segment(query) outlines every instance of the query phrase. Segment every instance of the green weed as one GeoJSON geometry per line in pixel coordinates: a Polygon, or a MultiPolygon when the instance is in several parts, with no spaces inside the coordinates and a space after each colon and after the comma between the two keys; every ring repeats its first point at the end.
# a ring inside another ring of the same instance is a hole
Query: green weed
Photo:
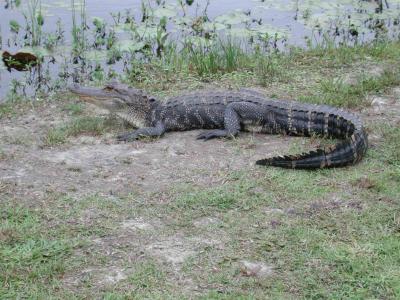
{"type": "Polygon", "coordinates": [[[201,77],[208,75],[216,74],[217,72],[221,70],[220,59],[220,54],[215,47],[207,47],[202,45],[198,47],[191,45],[189,49],[189,69],[192,69],[201,77]]]}
{"type": "Polygon", "coordinates": [[[258,84],[265,87],[269,85],[270,83],[278,81],[287,81],[284,75],[287,75],[286,64],[286,59],[282,55],[270,54],[271,55],[256,54],[254,57],[255,65],[254,69],[258,84]]]}

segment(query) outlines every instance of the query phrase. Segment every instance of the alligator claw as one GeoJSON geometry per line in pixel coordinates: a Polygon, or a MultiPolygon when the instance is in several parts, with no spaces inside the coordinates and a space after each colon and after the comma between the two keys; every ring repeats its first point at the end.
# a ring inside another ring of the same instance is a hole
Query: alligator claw
{"type": "Polygon", "coordinates": [[[201,140],[199,139],[204,139],[202,140],[206,141],[215,137],[215,136],[212,135],[212,133],[206,132],[199,134],[196,139],[201,140]]]}
{"type": "Polygon", "coordinates": [[[197,138],[198,139],[202,139],[205,141],[215,138],[227,137],[227,135],[225,131],[223,130],[211,130],[213,131],[204,132],[198,135],[197,138]]]}
{"type": "Polygon", "coordinates": [[[129,133],[121,134],[116,137],[117,141],[124,141],[128,142],[133,141],[138,139],[139,137],[134,131],[133,133],[129,133]]]}

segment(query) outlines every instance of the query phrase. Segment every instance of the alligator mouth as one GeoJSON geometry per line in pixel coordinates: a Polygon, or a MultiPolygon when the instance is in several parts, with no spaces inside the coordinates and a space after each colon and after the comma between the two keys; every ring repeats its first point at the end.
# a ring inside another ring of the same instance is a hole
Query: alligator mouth
{"type": "Polygon", "coordinates": [[[101,103],[99,102],[109,101],[114,98],[114,99],[117,98],[114,93],[112,89],[108,88],[102,88],[82,87],[77,84],[73,84],[75,85],[70,85],[68,88],[69,91],[74,93],[78,95],[81,99],[85,101],[90,102],[97,104],[101,103]]]}
{"type": "Polygon", "coordinates": [[[107,88],[109,87],[104,88],[82,87],[77,84],[68,86],[68,90],[73,93],[79,96],[80,99],[86,102],[91,103],[109,110],[113,111],[118,108],[124,103],[112,88],[107,88]]]}

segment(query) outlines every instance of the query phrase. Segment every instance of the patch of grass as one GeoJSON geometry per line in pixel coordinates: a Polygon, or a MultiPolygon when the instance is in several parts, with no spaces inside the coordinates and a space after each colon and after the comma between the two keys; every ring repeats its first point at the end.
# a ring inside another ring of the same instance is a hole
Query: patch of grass
{"type": "Polygon", "coordinates": [[[16,145],[21,145],[28,146],[32,144],[33,143],[32,136],[22,133],[18,134],[17,134],[7,137],[7,139],[6,139],[8,143],[16,145]]]}
{"type": "MultiPolygon", "coordinates": [[[[336,298],[346,298],[351,297],[368,298],[372,296],[377,298],[388,297],[396,298],[400,296],[400,286],[395,279],[400,273],[396,266],[398,258],[395,253],[400,253],[400,242],[398,238],[386,235],[382,237],[376,236],[376,241],[371,245],[369,239],[352,244],[340,243],[326,247],[322,252],[322,256],[330,266],[332,271],[331,275],[335,283],[332,287],[331,295],[336,298]]],[[[370,218],[370,215],[364,215],[364,217],[370,218]]]]}
{"type": "Polygon", "coordinates": [[[232,184],[226,184],[225,186],[207,189],[208,188],[194,188],[190,187],[188,191],[182,193],[175,201],[172,205],[176,209],[184,211],[188,211],[192,210],[201,213],[207,212],[211,210],[214,211],[224,211],[235,208],[246,208],[250,205],[266,200],[262,195],[257,195],[261,198],[259,199],[252,198],[252,203],[247,203],[248,195],[257,183],[254,182],[239,180],[240,181],[234,180],[236,182],[232,184]]]}
{"type": "Polygon", "coordinates": [[[220,43],[220,46],[222,50],[222,57],[223,67],[226,73],[227,72],[232,72],[244,67],[248,61],[248,58],[243,50],[242,44],[234,42],[231,38],[226,41],[220,43]]]}
{"type": "Polygon", "coordinates": [[[72,115],[78,115],[82,114],[83,110],[83,105],[80,103],[70,103],[66,105],[65,105],[63,109],[63,110],[68,112],[72,115]]]}
{"type": "Polygon", "coordinates": [[[379,158],[386,163],[397,166],[400,166],[400,128],[395,126],[391,126],[387,124],[382,125],[374,128],[380,134],[381,134],[385,141],[384,147],[385,151],[379,151],[379,158]]]}
{"type": "Polygon", "coordinates": [[[284,55],[280,54],[273,54],[267,55],[257,54],[254,58],[255,63],[254,67],[254,71],[257,79],[258,84],[265,87],[274,82],[282,81],[283,82],[288,82],[290,76],[287,70],[287,65],[288,57],[284,55]]]}
{"type": "Polygon", "coordinates": [[[218,291],[211,291],[204,295],[199,297],[198,299],[205,300],[228,300],[232,299],[243,300],[253,300],[255,299],[254,295],[247,295],[240,293],[230,292],[226,293],[222,293],[218,291]]]}
{"type": "Polygon", "coordinates": [[[224,212],[209,212],[223,220],[218,229],[212,228],[207,232],[216,231],[214,235],[222,237],[222,231],[229,242],[225,243],[223,252],[213,249],[194,260],[191,266],[186,267],[187,276],[194,276],[210,286],[217,286],[228,294],[243,295],[253,294],[255,298],[337,298],[397,298],[400,292],[397,282],[399,263],[397,256],[399,245],[398,238],[399,218],[393,215],[393,208],[398,207],[394,203],[388,207],[386,203],[376,202],[376,192],[370,189],[361,193],[361,208],[356,206],[352,197],[348,198],[346,188],[336,186],[333,191],[338,199],[328,194],[319,195],[314,193],[315,188],[329,184],[345,184],[347,177],[358,174],[358,170],[349,170],[347,175],[343,176],[343,172],[331,172],[324,183],[321,179],[321,174],[310,174],[309,180],[295,180],[285,172],[280,173],[280,179],[265,182],[265,186],[270,187],[265,193],[271,193],[276,200],[262,204],[251,194],[245,195],[248,201],[255,201],[256,205],[248,210],[234,209],[224,212]],[[235,261],[248,258],[274,266],[274,274],[267,278],[248,277],[241,275],[235,261]],[[280,212],[265,212],[265,207],[282,207],[280,212]],[[303,184],[291,186],[292,181],[303,184]]]}
{"type": "Polygon", "coordinates": [[[345,298],[349,297],[364,298],[398,297],[399,290],[396,291],[395,279],[398,275],[396,254],[399,246],[398,240],[394,235],[393,216],[388,208],[383,205],[378,205],[374,208],[368,208],[358,212],[350,209],[346,210],[339,209],[335,211],[327,210],[316,211],[307,218],[296,218],[290,222],[291,226],[282,226],[277,233],[283,237],[280,248],[271,248],[283,261],[283,276],[285,276],[286,285],[301,291],[304,298],[345,298]],[[382,228],[379,224],[385,224],[382,228]],[[379,208],[379,213],[375,210],[379,208]],[[340,220],[336,220],[339,216],[340,220]]]}
{"type": "Polygon", "coordinates": [[[47,146],[52,146],[62,144],[66,142],[68,136],[63,128],[54,128],[49,130],[44,140],[44,145],[47,146]]]}
{"type": "Polygon", "coordinates": [[[376,77],[362,78],[355,84],[345,84],[342,79],[325,79],[321,82],[318,93],[311,96],[302,96],[299,98],[301,101],[313,103],[324,104],[335,106],[350,108],[366,106],[370,105],[366,97],[368,93],[376,93],[382,91],[386,88],[400,84],[400,71],[396,69],[394,70],[385,70],[381,76],[376,77]]]}
{"type": "Polygon", "coordinates": [[[398,50],[400,46],[399,42],[379,41],[381,42],[374,42],[367,44],[351,46],[347,46],[343,45],[339,47],[333,44],[311,47],[305,51],[300,48],[292,48],[291,53],[295,61],[302,62],[308,64],[315,64],[317,60],[319,65],[320,66],[331,68],[340,69],[344,66],[349,66],[354,65],[354,63],[358,61],[371,60],[371,58],[382,60],[392,59],[396,60],[400,58],[400,55],[398,50]]]}
{"type": "Polygon", "coordinates": [[[171,45],[166,49],[164,58],[161,60],[153,60],[148,64],[153,65],[157,65],[161,63],[162,68],[165,71],[172,70],[171,76],[177,75],[173,72],[188,73],[193,73],[203,79],[214,75],[220,75],[240,70],[248,66],[252,55],[245,52],[241,44],[231,39],[221,40],[206,44],[195,45],[191,43],[186,43],[183,49],[179,51],[177,45],[171,45]]]}
{"type": "Polygon", "coordinates": [[[221,59],[219,50],[214,47],[209,48],[201,45],[196,47],[192,45],[189,49],[189,69],[193,69],[197,74],[198,76],[203,77],[209,75],[215,74],[224,69],[221,63],[221,59]]]}
{"type": "Polygon", "coordinates": [[[101,135],[108,129],[112,126],[110,120],[99,117],[88,117],[80,117],[75,119],[69,123],[65,125],[58,127],[50,129],[44,139],[44,146],[51,146],[65,143],[69,137],[73,136],[77,136],[81,134],[97,135],[101,135]]]}
{"type": "Polygon", "coordinates": [[[153,261],[144,261],[146,262],[139,263],[135,266],[135,270],[133,274],[127,279],[134,285],[135,289],[134,293],[143,293],[144,291],[148,291],[151,293],[157,290],[162,290],[165,285],[167,275],[164,271],[160,265],[153,261]]]}
{"type": "Polygon", "coordinates": [[[0,160],[6,159],[7,158],[7,154],[5,152],[1,147],[0,150],[0,160]]]}
{"type": "Polygon", "coordinates": [[[13,108],[14,104],[8,102],[4,104],[0,104],[0,119],[1,119],[7,116],[11,115],[15,113],[13,108]]]}
{"type": "Polygon", "coordinates": [[[36,212],[17,205],[9,204],[7,200],[7,203],[1,202],[0,227],[0,293],[4,298],[37,297],[46,297],[52,290],[57,289],[58,283],[58,279],[65,271],[68,267],[68,260],[71,254],[71,250],[75,245],[76,241],[58,235],[56,229],[45,226],[42,216],[36,212]],[[44,287],[50,283],[49,287],[44,287]]]}

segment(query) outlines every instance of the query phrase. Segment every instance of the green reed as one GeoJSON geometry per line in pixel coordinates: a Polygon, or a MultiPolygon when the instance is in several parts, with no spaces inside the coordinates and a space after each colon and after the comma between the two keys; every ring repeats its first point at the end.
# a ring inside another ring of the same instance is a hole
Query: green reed
{"type": "Polygon", "coordinates": [[[86,0],[82,0],[77,2],[75,0],[71,0],[72,18],[72,24],[73,52],[73,56],[76,57],[85,53],[86,46],[85,32],[87,28],[86,15],[86,0]],[[77,6],[80,6],[79,9],[80,24],[78,24],[77,17],[77,6]]]}
{"type": "Polygon", "coordinates": [[[26,20],[27,26],[27,32],[29,32],[31,37],[30,46],[38,46],[41,44],[42,34],[42,27],[44,23],[44,18],[42,12],[42,5],[41,0],[29,0],[27,4],[27,12],[24,16],[26,20]]]}

